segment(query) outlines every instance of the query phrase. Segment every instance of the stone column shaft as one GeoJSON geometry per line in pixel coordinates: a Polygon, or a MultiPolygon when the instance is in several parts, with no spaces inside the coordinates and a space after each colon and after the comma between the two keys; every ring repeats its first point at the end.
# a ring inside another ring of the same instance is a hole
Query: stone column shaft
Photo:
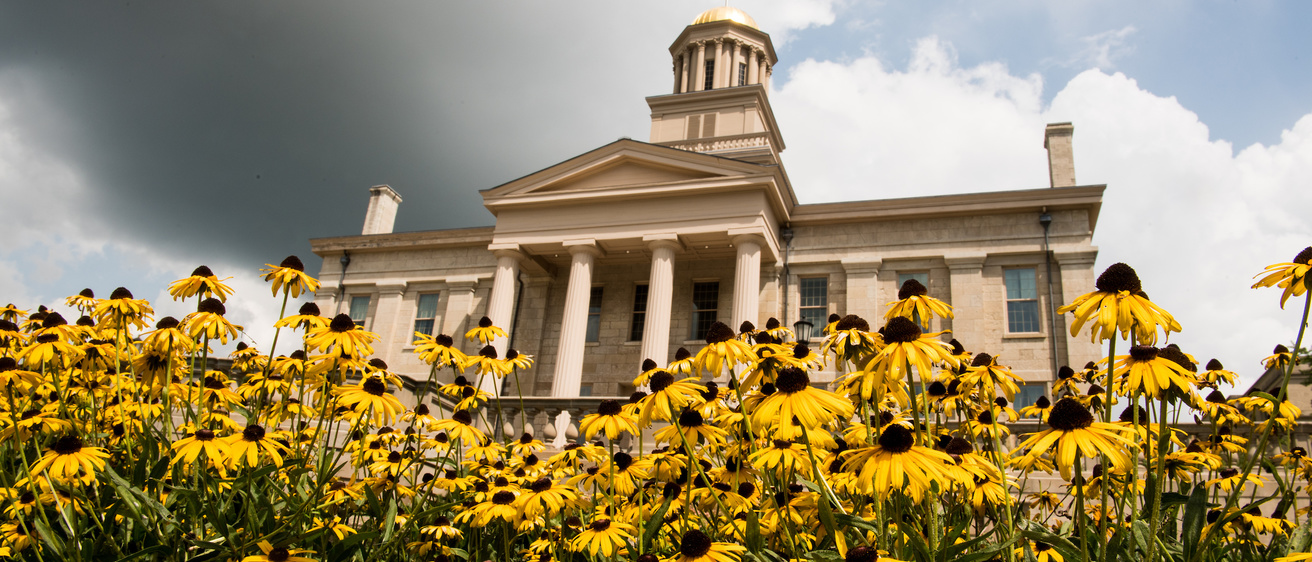
{"type": "Polygon", "coordinates": [[[653,254],[648,289],[644,327],[640,359],[651,359],[663,367],[669,362],[669,356],[673,285],[673,258],[679,243],[672,240],[657,240],[650,243],[653,254]]]}
{"type": "Polygon", "coordinates": [[[591,290],[593,268],[598,251],[594,244],[567,245],[572,257],[554,375],[552,393],[556,397],[579,397],[585,346],[587,316],[591,290]]]}
{"type": "Polygon", "coordinates": [[[995,348],[1000,342],[986,340],[985,312],[984,307],[985,300],[982,270],[986,255],[981,254],[946,256],[945,261],[950,271],[951,303],[954,313],[952,337],[960,342],[967,350],[977,353],[995,348]]]}
{"type": "Polygon", "coordinates": [[[715,74],[713,78],[713,88],[720,88],[724,87],[724,79],[725,69],[724,58],[725,43],[718,39],[715,43],[715,74]]]}
{"type": "MultiPolygon", "coordinates": [[[[508,336],[513,333],[513,312],[515,304],[515,288],[521,255],[518,251],[509,249],[493,249],[498,260],[487,308],[487,315],[494,325],[503,329],[507,332],[508,336]]],[[[504,358],[510,341],[509,337],[496,340],[492,343],[498,352],[498,357],[504,358]]]]}
{"type": "Polygon", "coordinates": [[[748,61],[748,84],[756,84],[760,82],[759,73],[758,53],[756,49],[751,49],[748,61]]]}
{"type": "Polygon", "coordinates": [[[695,59],[695,66],[693,70],[695,78],[694,78],[691,91],[701,91],[704,89],[705,77],[706,43],[698,43],[695,59]]]}
{"type": "Polygon", "coordinates": [[[737,250],[733,299],[732,323],[730,327],[736,331],[744,320],[759,325],[760,267],[761,249],[759,237],[752,235],[739,235],[732,240],[737,250]]]}

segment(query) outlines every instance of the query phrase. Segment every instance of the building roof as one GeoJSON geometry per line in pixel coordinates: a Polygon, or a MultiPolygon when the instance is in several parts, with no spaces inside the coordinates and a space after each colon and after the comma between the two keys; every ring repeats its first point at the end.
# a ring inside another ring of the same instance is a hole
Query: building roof
{"type": "Polygon", "coordinates": [[[703,12],[696,17],[690,25],[695,25],[720,21],[731,21],[748,26],[754,29],[760,30],[759,26],[753,18],[742,10],[737,8],[726,6],[709,9],[703,12]]]}

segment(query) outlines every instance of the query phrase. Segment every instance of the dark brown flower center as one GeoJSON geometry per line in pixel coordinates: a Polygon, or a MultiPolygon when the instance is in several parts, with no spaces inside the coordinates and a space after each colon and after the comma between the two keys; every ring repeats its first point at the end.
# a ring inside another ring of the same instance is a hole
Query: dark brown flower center
{"type": "Polygon", "coordinates": [[[1045,396],[1041,396],[1035,401],[1035,406],[1040,409],[1047,409],[1052,405],[1049,399],[1045,396]]]}
{"type": "Polygon", "coordinates": [[[884,450],[896,453],[902,453],[910,450],[914,444],[914,438],[911,432],[906,428],[900,424],[889,424],[883,428],[878,443],[884,450]]]}
{"type": "Polygon", "coordinates": [[[675,357],[675,361],[682,361],[687,359],[692,356],[691,352],[687,348],[681,347],[676,350],[675,357]]]}
{"type": "Polygon", "coordinates": [[[1133,268],[1123,263],[1115,263],[1107,268],[1096,280],[1095,285],[1099,292],[1114,293],[1121,291],[1127,291],[1131,293],[1136,293],[1142,291],[1141,281],[1133,268]]]}
{"type": "Polygon", "coordinates": [[[674,375],[662,370],[653,374],[649,382],[652,393],[657,393],[662,391],[674,383],[674,375]]]}
{"type": "Polygon", "coordinates": [[[973,452],[974,449],[972,444],[964,439],[959,437],[954,437],[945,448],[945,452],[951,455],[961,455],[973,452]]]}
{"type": "Polygon", "coordinates": [[[266,557],[272,562],[284,562],[290,559],[290,552],[288,549],[281,547],[277,547],[270,550],[266,557]]]}
{"type": "Polygon", "coordinates": [[[690,530],[683,535],[680,545],[679,551],[682,556],[689,558],[699,558],[705,555],[711,550],[712,542],[710,538],[704,533],[698,530],[690,530]]]}
{"type": "Polygon", "coordinates": [[[466,410],[458,410],[453,414],[451,419],[455,421],[464,425],[470,425],[472,422],[472,417],[470,413],[466,410]]]}
{"type": "Polygon", "coordinates": [[[291,269],[300,272],[304,272],[304,265],[298,257],[294,255],[290,255],[280,262],[279,267],[291,269]]]}
{"type": "Polygon", "coordinates": [[[58,455],[68,455],[78,453],[83,447],[83,442],[77,435],[66,435],[61,437],[53,443],[52,448],[58,455]]]}
{"type": "Polygon", "coordinates": [[[898,300],[903,300],[913,296],[920,296],[927,295],[928,292],[926,287],[916,279],[912,278],[905,281],[899,290],[898,295],[898,300]]]}
{"type": "Polygon", "coordinates": [[[749,321],[743,321],[740,325],[739,329],[739,333],[746,334],[755,332],[755,328],[754,324],[749,321]]]}
{"type": "Polygon", "coordinates": [[[193,436],[195,440],[202,441],[211,441],[215,439],[215,434],[212,430],[206,429],[202,429],[195,432],[193,436]]]}
{"type": "Polygon", "coordinates": [[[480,318],[478,324],[479,328],[488,328],[494,326],[492,321],[488,316],[484,316],[480,318]]]}
{"type": "Polygon", "coordinates": [[[630,455],[623,452],[616,452],[613,458],[614,464],[619,471],[624,471],[632,465],[634,458],[630,455]]]}
{"type": "Polygon", "coordinates": [[[493,495],[493,503],[500,505],[506,505],[512,503],[515,498],[515,494],[513,492],[502,490],[493,495]]]}
{"type": "Polygon", "coordinates": [[[261,425],[249,425],[243,431],[243,440],[251,442],[256,442],[260,441],[265,437],[266,431],[261,425]]]}
{"type": "Polygon", "coordinates": [[[133,297],[132,293],[124,287],[117,287],[111,294],[110,299],[132,299],[133,297]]]}
{"type": "Polygon", "coordinates": [[[845,558],[845,562],[876,562],[879,558],[878,553],[872,548],[864,546],[860,546],[848,550],[847,554],[845,558]]]}
{"type": "Polygon", "coordinates": [[[1160,352],[1158,348],[1150,346],[1132,346],[1130,352],[1131,358],[1136,361],[1150,361],[1159,356],[1160,352]]]}
{"type": "Polygon", "coordinates": [[[803,391],[809,386],[810,382],[809,378],[806,372],[801,369],[794,367],[789,367],[782,370],[777,377],[775,385],[778,391],[788,394],[792,394],[803,391]]]}
{"type": "Polygon", "coordinates": [[[911,320],[904,317],[898,316],[888,321],[883,330],[885,343],[907,343],[916,341],[921,337],[922,331],[918,324],[911,320]]]}
{"type": "Polygon", "coordinates": [[[363,382],[362,387],[363,390],[368,393],[375,396],[381,396],[385,394],[386,390],[386,386],[382,379],[375,377],[369,377],[363,382]]]}
{"type": "Polygon", "coordinates": [[[715,322],[710,327],[705,338],[708,344],[715,344],[734,339],[736,335],[733,330],[721,322],[715,322]]]}
{"type": "Polygon", "coordinates": [[[1299,264],[1301,265],[1312,264],[1312,245],[1299,252],[1294,258],[1293,263],[1299,264]]]}
{"type": "Polygon", "coordinates": [[[1051,428],[1062,431],[1071,431],[1088,427],[1094,422],[1094,418],[1084,406],[1074,399],[1068,397],[1060,400],[1055,404],[1048,418],[1048,423],[1051,428]]]}
{"type": "Polygon", "coordinates": [[[480,356],[491,359],[497,359],[498,354],[496,348],[490,345],[487,345],[482,348],[479,353],[480,356]]]}
{"type": "Polygon", "coordinates": [[[356,325],[349,315],[343,313],[335,316],[330,322],[329,327],[331,331],[339,333],[348,332],[355,329],[356,325]]]}
{"type": "Polygon", "coordinates": [[[198,306],[198,312],[210,313],[222,316],[226,314],[226,309],[222,302],[215,298],[206,298],[198,306]]]}
{"type": "Polygon", "coordinates": [[[1159,350],[1157,356],[1167,359],[1183,367],[1190,372],[1196,372],[1197,367],[1174,343],[1166,347],[1159,350]]]}
{"type": "Polygon", "coordinates": [[[681,427],[699,427],[703,425],[704,419],[702,415],[696,409],[684,409],[682,413],[679,415],[678,422],[681,427]]]}
{"type": "Polygon", "coordinates": [[[867,332],[871,330],[868,322],[859,316],[851,314],[837,319],[837,323],[835,329],[839,331],[856,330],[867,332]]]}

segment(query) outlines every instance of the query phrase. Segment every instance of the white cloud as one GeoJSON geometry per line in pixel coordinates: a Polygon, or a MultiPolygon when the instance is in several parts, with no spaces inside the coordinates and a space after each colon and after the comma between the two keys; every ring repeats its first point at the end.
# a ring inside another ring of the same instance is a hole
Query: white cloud
{"type": "Polygon", "coordinates": [[[1092,67],[1104,70],[1110,70],[1115,68],[1115,60],[1132,52],[1133,48],[1127,44],[1127,38],[1138,30],[1132,25],[1128,25],[1122,28],[1106,31],[1080,38],[1085,47],[1074,56],[1067,66],[1084,67],[1092,67]]]}
{"type": "Polygon", "coordinates": [[[1312,113],[1302,118],[1272,146],[1253,145],[1235,154],[1229,142],[1211,139],[1206,125],[1174,98],[1147,92],[1126,76],[1088,69],[1066,84],[1046,109],[1041,102],[1042,84],[1038,76],[1015,77],[1000,63],[961,68],[948,46],[933,38],[921,40],[905,70],[891,69],[871,55],[846,63],[805,61],[771,95],[783,133],[793,141],[784,157],[803,202],[811,202],[1046,187],[1046,160],[1041,141],[1044,122],[1072,121],[1075,126],[1075,158],[1078,183],[1108,185],[1094,243],[1100,246],[1099,270],[1120,260],[1138,269],[1151,298],[1178,317],[1185,332],[1172,339],[1204,362],[1214,356],[1251,382],[1260,370],[1257,362],[1277,343],[1291,342],[1297,329],[1297,311],[1278,309],[1278,292],[1249,290],[1253,276],[1270,263],[1287,261],[1312,241],[1312,224],[1305,219],[1312,197],[1305,184],[1312,175],[1312,113]]]}

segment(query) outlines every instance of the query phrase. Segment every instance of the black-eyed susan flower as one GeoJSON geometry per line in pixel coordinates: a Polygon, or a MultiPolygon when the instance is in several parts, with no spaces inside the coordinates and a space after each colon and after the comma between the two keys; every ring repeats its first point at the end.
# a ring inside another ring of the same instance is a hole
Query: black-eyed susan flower
{"type": "Polygon", "coordinates": [[[310,329],[306,336],[305,340],[308,347],[322,351],[334,349],[343,354],[355,357],[366,357],[374,353],[371,343],[379,339],[378,334],[360,329],[348,314],[337,314],[327,326],[323,327],[310,329]]]}
{"type": "Polygon", "coordinates": [[[266,459],[281,467],[284,459],[283,455],[291,452],[286,446],[274,439],[266,432],[265,428],[257,424],[250,424],[243,431],[223,438],[229,449],[228,458],[229,466],[234,467],[240,466],[257,467],[266,459]]]}
{"type": "Polygon", "coordinates": [[[924,334],[918,325],[906,318],[898,316],[889,320],[883,330],[884,347],[865,364],[863,371],[852,374],[852,379],[859,382],[859,390],[861,398],[879,400],[893,384],[899,384],[910,376],[909,369],[915,368],[921,377],[930,377],[936,362],[956,366],[956,360],[951,354],[951,346],[937,338],[941,333],[924,334]]]}
{"type": "Polygon", "coordinates": [[[463,515],[468,514],[465,519],[475,527],[484,527],[498,520],[513,524],[520,516],[517,493],[509,490],[502,490],[489,495],[486,500],[477,504],[463,515]]]}
{"type": "Polygon", "coordinates": [[[1214,358],[1207,362],[1202,373],[1198,373],[1199,385],[1217,389],[1222,382],[1233,386],[1238,374],[1225,369],[1221,362],[1214,358]]]}
{"type": "Polygon", "coordinates": [[[486,345],[475,355],[469,356],[464,364],[465,368],[474,367],[479,377],[491,375],[497,380],[511,373],[511,365],[507,362],[498,358],[498,353],[495,347],[491,345],[486,345]]]}
{"type": "Polygon", "coordinates": [[[186,467],[194,465],[203,452],[210,465],[215,465],[221,468],[226,463],[230,447],[226,441],[217,437],[214,431],[207,429],[200,429],[175,442],[171,445],[174,455],[170,462],[170,466],[182,461],[186,467]]]}
{"type": "Polygon", "coordinates": [[[794,334],[791,329],[782,325],[778,319],[774,317],[769,317],[766,323],[763,332],[769,335],[777,341],[784,342],[788,341],[794,338],[794,334]]]}
{"type": "Polygon", "coordinates": [[[287,316],[277,321],[274,325],[277,328],[282,328],[305,329],[307,332],[312,329],[325,327],[329,324],[330,320],[322,316],[320,309],[314,302],[306,302],[300,306],[296,315],[287,316]]]}
{"type": "MultiPolygon", "coordinates": [[[[1030,541],[1030,548],[1036,562],[1064,562],[1064,559],[1057,550],[1047,543],[1040,541],[1030,541]]],[[[1023,559],[1025,556],[1025,547],[1021,546],[1014,549],[1014,553],[1017,559],[1023,559]]]]}
{"type": "Polygon", "coordinates": [[[48,333],[36,337],[34,342],[20,350],[16,357],[20,361],[34,371],[38,371],[47,365],[60,369],[68,368],[81,360],[85,354],[78,348],[61,339],[54,333],[48,333]]]}
{"type": "Polygon", "coordinates": [[[29,311],[17,308],[13,303],[9,303],[3,307],[0,307],[0,320],[16,323],[28,316],[29,311]]]}
{"type": "Polygon", "coordinates": [[[936,316],[943,318],[954,318],[951,306],[939,300],[929,296],[927,288],[921,283],[914,279],[907,279],[900,288],[898,294],[898,301],[891,302],[886,304],[889,308],[885,315],[885,321],[900,316],[919,323],[925,330],[929,329],[931,317],[936,316]]]}
{"type": "Polygon", "coordinates": [[[1104,454],[1118,470],[1127,470],[1131,463],[1126,449],[1136,445],[1123,435],[1124,429],[1111,423],[1095,422],[1091,413],[1075,399],[1063,398],[1054,405],[1047,421],[1049,429],[1035,434],[1018,445],[1016,450],[1029,450],[1028,455],[1035,456],[1054,450],[1056,464],[1065,480],[1070,480],[1079,454],[1092,459],[1104,454]]]}
{"type": "Polygon", "coordinates": [[[1274,286],[1284,290],[1281,296],[1280,304],[1282,309],[1290,296],[1302,296],[1308,289],[1308,271],[1312,269],[1312,247],[1307,247],[1298,253],[1292,262],[1268,265],[1265,270],[1254,277],[1265,275],[1261,280],[1254,284],[1252,288],[1270,287],[1274,286]]]}
{"type": "Polygon", "coordinates": [[[169,286],[168,291],[175,301],[196,296],[215,298],[221,302],[226,302],[226,297],[233,293],[232,289],[222,282],[231,278],[219,279],[207,266],[201,265],[194,270],[190,276],[176,281],[169,286]]]}
{"type": "MultiPolygon", "coordinates": [[[[675,353],[674,360],[667,366],[665,370],[677,376],[689,376],[693,375],[695,368],[694,364],[695,358],[689,350],[683,347],[679,347],[675,353]]],[[[653,370],[644,368],[644,372],[648,377],[655,372],[653,370]]],[[[636,386],[644,386],[646,383],[639,384],[635,382],[636,386]]]]}
{"type": "Polygon", "coordinates": [[[262,269],[265,281],[272,283],[272,292],[274,296],[281,290],[292,298],[298,298],[302,292],[314,293],[319,289],[319,282],[305,273],[302,261],[295,254],[285,258],[277,267],[267,263],[268,269],[262,269]]]}
{"type": "Polygon", "coordinates": [[[1236,488],[1241,487],[1246,485],[1260,488],[1265,485],[1263,479],[1258,475],[1250,473],[1245,474],[1234,468],[1227,468],[1220,471],[1218,478],[1211,479],[1206,482],[1207,487],[1218,487],[1225,492],[1229,492],[1236,488]]]}
{"type": "Polygon", "coordinates": [[[845,420],[851,417],[855,408],[850,400],[832,392],[811,386],[809,377],[804,370],[794,367],[787,367],[780,372],[775,382],[776,392],[758,403],[752,413],[753,424],[757,427],[766,427],[788,422],[796,417],[806,428],[815,428],[823,424],[838,420],[845,420]]]}
{"type": "Polygon", "coordinates": [[[146,333],[142,335],[142,349],[151,349],[163,354],[171,351],[175,353],[189,353],[194,349],[195,343],[184,331],[179,328],[180,322],[171,316],[167,316],[160,319],[156,324],[156,330],[146,333]]]}
{"type": "Polygon", "coordinates": [[[751,454],[748,459],[756,469],[763,471],[769,471],[781,475],[796,473],[801,474],[811,474],[811,464],[804,445],[783,439],[775,439],[770,442],[771,446],[762,448],[751,454]]]}
{"type": "Polygon", "coordinates": [[[521,505],[527,518],[535,518],[541,516],[555,516],[579,500],[575,491],[567,487],[557,485],[550,477],[543,477],[534,481],[522,495],[521,500],[521,505]]]}
{"type": "Polygon", "coordinates": [[[433,429],[437,431],[443,431],[447,433],[450,439],[458,440],[468,446],[484,441],[484,435],[480,430],[473,426],[473,418],[468,410],[456,410],[449,419],[442,419],[433,424],[433,429]]]}
{"type": "MultiPolygon", "coordinates": [[[[1169,357],[1175,357],[1179,352],[1172,353],[1165,348],[1161,349],[1150,346],[1133,346],[1129,355],[1120,357],[1114,372],[1119,393],[1126,396],[1138,393],[1143,393],[1153,398],[1172,398],[1189,395],[1197,384],[1197,379],[1187,366],[1169,357]]],[[[1176,358],[1186,362],[1181,356],[1176,358]]]]}
{"type": "Polygon", "coordinates": [[[3,544],[14,552],[21,552],[33,546],[35,542],[27,530],[26,523],[20,522],[7,522],[0,525],[0,544],[3,544]]]}
{"type": "Polygon", "coordinates": [[[746,548],[736,544],[720,542],[713,542],[710,537],[700,530],[693,529],[685,532],[679,543],[679,556],[670,561],[685,562],[736,562],[742,552],[746,552],[746,548]]]}
{"type": "Polygon", "coordinates": [[[1116,263],[1106,269],[1095,281],[1096,291],[1083,295],[1070,304],[1058,308],[1058,314],[1072,312],[1074,316],[1069,333],[1074,337],[1085,324],[1092,320],[1091,341],[1102,341],[1113,338],[1118,329],[1123,339],[1128,339],[1129,332],[1133,329],[1139,342],[1149,345],[1155,344],[1158,326],[1166,333],[1178,332],[1182,329],[1170,313],[1152,303],[1143,293],[1141,281],[1134,269],[1123,263],[1116,263]]]}
{"type": "MultiPolygon", "coordinates": [[[[821,349],[823,355],[835,354],[839,361],[848,361],[877,352],[884,343],[878,334],[871,332],[869,323],[859,316],[850,314],[831,323],[833,331],[827,335],[822,344],[821,349]]],[[[826,330],[830,329],[827,325],[826,330]]]]}
{"type": "Polygon", "coordinates": [[[653,420],[662,421],[670,420],[674,413],[688,407],[698,407],[701,403],[701,392],[705,389],[691,378],[675,381],[673,374],[662,371],[654,374],[649,381],[651,393],[641,399],[638,404],[640,408],[638,422],[639,427],[648,427],[653,420]]]}
{"type": "Polygon", "coordinates": [[[685,438],[690,446],[702,443],[709,447],[708,451],[714,451],[720,446],[726,443],[728,433],[724,430],[713,425],[706,424],[701,412],[695,409],[684,409],[677,418],[677,424],[672,424],[656,432],[653,437],[657,443],[668,443],[674,447],[681,447],[685,438]]]}
{"type": "Polygon", "coordinates": [[[75,308],[83,314],[90,314],[95,308],[99,301],[95,296],[93,291],[89,288],[85,288],[77,294],[66,298],[65,303],[67,306],[75,308]]]}
{"type": "Polygon", "coordinates": [[[66,482],[79,481],[88,486],[95,480],[97,471],[104,469],[109,453],[102,448],[84,446],[83,440],[77,434],[66,434],[53,441],[44,455],[31,466],[31,474],[41,474],[46,472],[55,479],[66,482]]]}
{"type": "Polygon", "coordinates": [[[236,338],[243,327],[233,324],[225,318],[226,308],[222,302],[214,298],[206,298],[199,303],[197,311],[187,315],[182,321],[181,328],[190,337],[198,340],[203,337],[213,340],[217,339],[222,343],[226,344],[230,338],[236,338]]]}
{"type": "Polygon", "coordinates": [[[242,559],[242,562],[314,562],[316,560],[299,555],[310,553],[312,555],[313,551],[301,549],[291,549],[281,546],[275,547],[267,541],[262,540],[256,544],[263,554],[247,556],[242,559]]]}
{"type": "Polygon", "coordinates": [[[634,418],[623,412],[621,405],[616,400],[604,400],[599,404],[597,413],[585,415],[578,426],[583,433],[585,439],[590,440],[599,432],[604,434],[608,440],[614,441],[624,433],[635,435],[639,432],[634,418]]]}
{"type": "Polygon", "coordinates": [[[466,332],[465,337],[470,341],[478,341],[488,346],[496,337],[504,338],[508,336],[502,328],[493,325],[492,320],[488,317],[484,316],[479,321],[477,326],[466,332]]]}
{"type": "Polygon", "coordinates": [[[324,530],[330,532],[340,540],[344,540],[348,535],[352,535],[358,533],[356,529],[345,524],[339,515],[329,518],[325,518],[313,517],[313,525],[306,530],[307,534],[312,534],[317,531],[324,530]]]}
{"type": "Polygon", "coordinates": [[[737,365],[750,364],[757,359],[750,345],[736,338],[732,329],[720,322],[715,322],[709,328],[706,335],[707,344],[696,356],[693,361],[694,366],[698,372],[708,373],[713,377],[719,377],[726,369],[730,369],[737,365]]]}
{"type": "Polygon", "coordinates": [[[972,360],[971,366],[959,378],[963,384],[980,389],[983,396],[996,396],[999,390],[1009,400],[1014,400],[1016,395],[1019,391],[1019,383],[1024,383],[1024,379],[1014,374],[1008,367],[998,364],[997,357],[984,353],[978,353],[972,360]]]}
{"type": "Polygon", "coordinates": [[[578,552],[588,552],[590,556],[602,556],[610,558],[617,554],[633,536],[637,532],[635,528],[624,523],[606,518],[599,518],[592,522],[570,541],[571,550],[578,552]]]}
{"type": "Polygon", "coordinates": [[[505,362],[508,367],[512,369],[525,370],[529,368],[533,365],[533,356],[524,354],[513,348],[509,348],[506,353],[505,362]]]}
{"type": "Polygon", "coordinates": [[[338,398],[340,404],[351,408],[358,413],[370,413],[375,422],[380,425],[391,424],[397,415],[406,409],[396,397],[387,392],[387,384],[381,376],[369,376],[364,378],[356,385],[335,389],[334,393],[338,398]]]}
{"type": "Polygon", "coordinates": [[[99,302],[92,314],[98,324],[110,326],[116,328],[123,326],[132,326],[138,329],[144,329],[154,311],[147,301],[142,299],[134,299],[132,293],[124,287],[118,287],[111,293],[110,298],[99,302]]]}

